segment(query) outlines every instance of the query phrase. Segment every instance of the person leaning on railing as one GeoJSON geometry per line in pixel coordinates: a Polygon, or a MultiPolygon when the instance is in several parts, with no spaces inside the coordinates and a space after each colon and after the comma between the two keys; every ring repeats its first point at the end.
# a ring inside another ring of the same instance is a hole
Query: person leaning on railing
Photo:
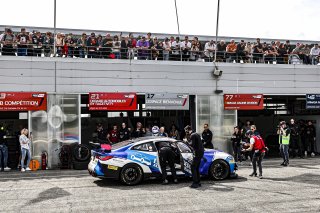
{"type": "Polygon", "coordinates": [[[43,40],[44,52],[44,56],[46,57],[50,57],[52,53],[54,42],[54,38],[53,40],[52,34],[51,32],[47,32],[43,40]]]}
{"type": "Polygon", "coordinates": [[[216,46],[213,40],[206,42],[204,50],[205,60],[205,61],[210,62],[212,62],[214,57],[214,53],[216,46]]]}
{"type": "Polygon", "coordinates": [[[14,34],[13,34],[12,30],[8,28],[5,33],[2,37],[1,42],[3,44],[2,51],[2,55],[13,56],[15,56],[15,52],[14,45],[16,39],[14,34]]]}
{"type": "Polygon", "coordinates": [[[101,49],[102,53],[102,57],[108,59],[106,58],[110,58],[110,54],[112,53],[113,41],[113,39],[109,33],[107,33],[105,38],[103,39],[101,44],[102,48],[101,49]]]}
{"type": "Polygon", "coordinates": [[[164,39],[162,46],[163,48],[163,60],[164,60],[168,61],[169,59],[171,48],[171,43],[167,37],[164,39]]]}
{"type": "Polygon", "coordinates": [[[85,58],[86,52],[86,47],[87,37],[86,33],[82,33],[81,37],[77,40],[77,45],[80,59],[81,58],[85,58]]]}
{"type": "MultiPolygon", "coordinates": [[[[149,44],[153,46],[150,46],[151,54],[151,59],[154,60],[158,60],[158,59],[160,55],[160,51],[162,48],[159,43],[158,40],[157,36],[156,38],[155,36],[152,41],[153,42],[149,42],[151,43],[149,44]]],[[[162,57],[162,54],[161,55],[162,57]]]]}
{"type": "Polygon", "coordinates": [[[253,47],[253,62],[258,63],[260,63],[263,57],[263,54],[264,52],[262,43],[260,42],[260,38],[258,38],[256,39],[256,43],[253,47]]]}
{"type": "Polygon", "coordinates": [[[217,51],[216,55],[217,54],[216,56],[217,60],[218,61],[224,62],[226,61],[225,58],[226,50],[227,46],[224,40],[220,40],[222,41],[218,42],[217,47],[216,45],[217,51]]]}
{"type": "Polygon", "coordinates": [[[21,32],[17,35],[16,39],[17,45],[17,55],[20,56],[27,56],[27,47],[29,42],[30,44],[30,39],[28,34],[25,29],[26,28],[21,28],[21,32]]]}
{"type": "Polygon", "coordinates": [[[234,40],[235,39],[231,39],[229,44],[227,45],[226,49],[226,53],[229,61],[231,61],[231,62],[236,59],[236,56],[237,46],[234,40]]]}
{"type": "Polygon", "coordinates": [[[120,59],[120,51],[121,43],[120,43],[118,35],[115,35],[114,38],[113,42],[112,51],[116,59],[120,59]]]}
{"type": "Polygon", "coordinates": [[[243,63],[247,61],[247,55],[246,57],[245,47],[246,45],[243,39],[242,41],[241,39],[240,43],[237,44],[236,51],[236,56],[237,62],[241,63],[239,62],[242,62],[243,63]]]}
{"type": "Polygon", "coordinates": [[[192,42],[189,42],[188,36],[185,36],[185,37],[184,41],[180,42],[180,46],[182,51],[183,56],[182,54],[182,60],[184,61],[188,61],[190,57],[191,43],[192,42]]]}
{"type": "Polygon", "coordinates": [[[87,57],[90,58],[96,58],[96,53],[98,45],[98,42],[96,36],[95,38],[95,33],[91,33],[90,37],[87,40],[86,44],[88,53],[87,57]]]}
{"type": "Polygon", "coordinates": [[[315,64],[319,63],[319,59],[320,49],[318,45],[319,44],[313,44],[315,45],[311,48],[310,53],[311,62],[313,65],[317,65],[315,64]]]}
{"type": "Polygon", "coordinates": [[[131,41],[129,40],[129,36],[125,36],[124,39],[121,40],[121,45],[120,43],[121,50],[120,48],[121,59],[127,59],[129,58],[128,53],[128,51],[131,46],[131,41]]]}

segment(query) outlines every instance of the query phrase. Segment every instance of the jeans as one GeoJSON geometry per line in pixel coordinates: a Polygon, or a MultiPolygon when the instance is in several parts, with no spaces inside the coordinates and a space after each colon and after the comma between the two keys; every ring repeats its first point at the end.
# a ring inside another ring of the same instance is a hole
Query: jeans
{"type": "Polygon", "coordinates": [[[199,184],[200,182],[200,166],[201,160],[203,156],[203,153],[202,155],[196,156],[193,158],[193,162],[192,163],[191,168],[193,183],[195,184],[199,184]]]}
{"type": "Polygon", "coordinates": [[[163,60],[167,60],[165,61],[169,60],[169,52],[165,53],[167,52],[163,52],[163,60]]]}
{"type": "Polygon", "coordinates": [[[281,156],[282,156],[285,163],[288,163],[289,161],[289,151],[288,153],[289,149],[289,144],[280,144],[280,150],[281,156]]]}
{"type": "Polygon", "coordinates": [[[8,153],[8,149],[6,145],[0,145],[0,169],[6,168],[7,167],[8,153]]]}
{"type": "Polygon", "coordinates": [[[233,147],[234,156],[236,163],[239,159],[240,163],[242,161],[241,156],[241,151],[240,144],[239,146],[236,142],[235,144],[234,142],[233,147]]]}
{"type": "Polygon", "coordinates": [[[253,173],[255,173],[256,175],[257,171],[257,165],[258,163],[259,171],[259,175],[262,176],[262,161],[265,155],[265,153],[263,152],[255,152],[253,155],[252,163],[253,167],[253,173]]]}
{"type": "Polygon", "coordinates": [[[18,48],[17,51],[17,55],[20,56],[27,56],[27,48],[18,48]]]}
{"type": "Polygon", "coordinates": [[[31,153],[30,149],[21,148],[21,168],[25,168],[29,167],[29,166],[31,159],[31,153]],[[27,165],[24,165],[26,154],[27,156],[27,165]]]}
{"type": "Polygon", "coordinates": [[[120,59],[120,52],[114,52],[115,56],[115,59],[120,59]]]}

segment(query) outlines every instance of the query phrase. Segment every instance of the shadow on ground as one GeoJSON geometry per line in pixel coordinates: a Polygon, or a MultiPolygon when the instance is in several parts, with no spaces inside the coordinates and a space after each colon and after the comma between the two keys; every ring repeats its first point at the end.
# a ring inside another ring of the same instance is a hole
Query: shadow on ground
{"type": "MultiPolygon", "coordinates": [[[[139,189],[144,190],[152,191],[173,190],[177,190],[177,189],[190,186],[192,182],[191,178],[180,177],[179,179],[179,183],[177,184],[172,183],[172,180],[169,180],[169,184],[167,185],[161,185],[162,181],[159,179],[152,179],[143,181],[143,182],[136,186],[127,186],[121,183],[120,181],[108,179],[101,179],[94,181],[95,184],[100,187],[111,188],[123,190],[130,190],[138,187],[139,189]],[[152,186],[152,188],[149,187],[152,186]]],[[[208,178],[205,177],[201,179],[202,187],[196,190],[204,190],[227,191],[231,191],[235,190],[232,187],[224,186],[223,183],[238,182],[243,182],[247,181],[247,178],[241,177],[240,177],[233,179],[229,179],[221,181],[214,181],[208,178]]]]}
{"type": "Polygon", "coordinates": [[[269,177],[263,178],[267,180],[278,181],[289,181],[299,183],[310,184],[320,186],[320,175],[318,175],[310,173],[306,173],[301,175],[291,177],[279,178],[267,178],[269,177]]]}
{"type": "Polygon", "coordinates": [[[68,192],[58,187],[55,187],[48,189],[40,193],[37,198],[33,199],[28,203],[30,204],[34,204],[45,201],[53,199],[61,198],[62,197],[68,196],[72,195],[68,192]]]}

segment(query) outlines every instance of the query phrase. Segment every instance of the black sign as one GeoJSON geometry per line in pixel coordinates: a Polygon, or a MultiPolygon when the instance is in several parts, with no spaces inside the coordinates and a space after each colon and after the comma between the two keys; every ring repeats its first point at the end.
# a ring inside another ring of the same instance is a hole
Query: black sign
{"type": "Polygon", "coordinates": [[[306,109],[320,109],[320,94],[306,94],[306,109]]]}

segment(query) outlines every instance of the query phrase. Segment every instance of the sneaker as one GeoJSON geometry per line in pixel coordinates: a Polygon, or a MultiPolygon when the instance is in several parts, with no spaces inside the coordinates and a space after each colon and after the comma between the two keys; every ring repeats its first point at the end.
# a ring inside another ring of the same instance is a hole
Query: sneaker
{"type": "Polygon", "coordinates": [[[189,187],[192,188],[198,188],[202,185],[196,184],[198,183],[194,183],[189,187]]]}
{"type": "Polygon", "coordinates": [[[30,171],[32,170],[28,167],[27,166],[26,171],[30,171]]]}
{"type": "Polygon", "coordinates": [[[260,179],[264,178],[262,176],[262,174],[259,174],[258,178],[260,179]]]}
{"type": "Polygon", "coordinates": [[[315,155],[312,151],[311,156],[311,157],[315,157],[315,155]]]}
{"type": "Polygon", "coordinates": [[[255,172],[252,173],[249,175],[250,177],[255,176],[256,178],[257,174],[258,173],[253,173],[255,172]]]}
{"type": "Polygon", "coordinates": [[[25,172],[25,169],[23,168],[22,167],[21,172],[25,172]]]}
{"type": "Polygon", "coordinates": [[[285,161],[281,164],[279,165],[284,166],[285,162],[285,161]]]}
{"type": "Polygon", "coordinates": [[[249,165],[252,166],[252,162],[251,161],[249,165]]]}
{"type": "Polygon", "coordinates": [[[162,183],[162,185],[167,185],[169,183],[167,179],[165,179],[162,183]]]}
{"type": "Polygon", "coordinates": [[[5,170],[3,171],[10,171],[12,169],[8,167],[7,167],[3,169],[5,170]]]}

